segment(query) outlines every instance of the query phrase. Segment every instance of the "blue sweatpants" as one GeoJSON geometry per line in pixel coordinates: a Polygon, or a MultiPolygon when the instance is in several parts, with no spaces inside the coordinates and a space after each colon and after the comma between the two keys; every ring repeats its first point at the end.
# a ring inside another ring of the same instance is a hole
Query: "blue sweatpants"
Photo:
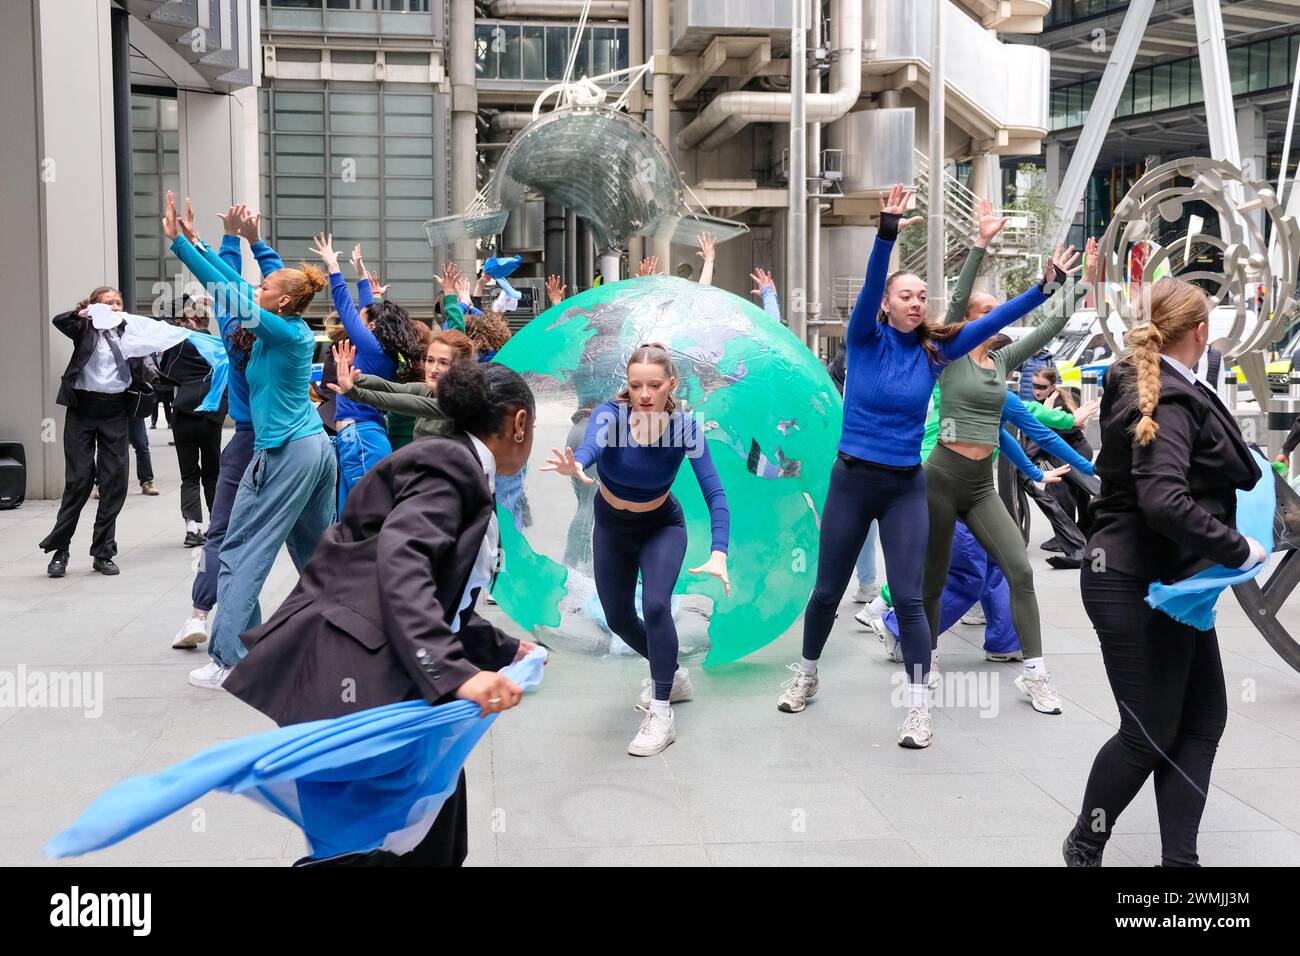
{"type": "Polygon", "coordinates": [[[342,517],[347,496],[352,487],[361,480],[369,469],[392,452],[391,442],[383,425],[372,421],[364,421],[350,424],[339,430],[336,439],[338,459],[338,483],[337,516],[342,517]]]}
{"type": "Polygon", "coordinates": [[[840,602],[851,577],[873,521],[878,521],[888,584],[901,625],[900,641],[907,670],[913,683],[921,683],[929,669],[931,648],[930,631],[921,599],[923,571],[928,539],[929,519],[925,475],[920,466],[900,469],[879,465],[839,454],[832,468],[828,493],[821,517],[817,579],[804,614],[803,657],[818,661],[824,648],[840,602]]]}

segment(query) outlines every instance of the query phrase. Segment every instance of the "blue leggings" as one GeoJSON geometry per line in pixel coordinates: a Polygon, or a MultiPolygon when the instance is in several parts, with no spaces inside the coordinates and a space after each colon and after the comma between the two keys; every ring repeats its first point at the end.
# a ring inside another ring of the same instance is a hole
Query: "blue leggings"
{"type": "Polygon", "coordinates": [[[803,656],[809,660],[819,660],[872,521],[878,521],[889,589],[900,624],[900,638],[906,669],[913,683],[920,683],[929,669],[931,636],[922,601],[922,579],[927,546],[929,519],[925,475],[920,466],[904,470],[884,467],[839,454],[832,468],[828,492],[821,519],[817,579],[804,614],[803,656]]]}
{"type": "Polygon", "coordinates": [[[657,510],[639,513],[613,508],[598,491],[594,506],[593,549],[595,583],[608,626],[625,643],[649,662],[656,700],[668,701],[678,658],[678,638],[671,612],[671,595],[679,577],[688,541],[682,508],[671,494],[657,510]],[[638,570],[641,576],[644,624],[637,615],[635,598],[638,570]]]}

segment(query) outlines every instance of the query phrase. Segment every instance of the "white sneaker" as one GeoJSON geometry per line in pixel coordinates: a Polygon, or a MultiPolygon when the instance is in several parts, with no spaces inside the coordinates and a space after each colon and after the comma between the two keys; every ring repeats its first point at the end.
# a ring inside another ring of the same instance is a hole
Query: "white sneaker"
{"type": "Polygon", "coordinates": [[[876,611],[873,606],[869,604],[858,611],[853,619],[863,627],[867,628],[871,628],[873,621],[880,618],[881,614],[876,611]]]}
{"type": "Polygon", "coordinates": [[[982,626],[987,624],[986,617],[982,605],[977,601],[960,619],[960,623],[969,625],[982,626]]]}
{"type": "Polygon", "coordinates": [[[932,719],[928,711],[911,708],[899,726],[898,744],[902,747],[912,749],[922,749],[927,748],[931,745],[933,733],[932,719]]]}
{"type": "Polygon", "coordinates": [[[208,641],[207,619],[190,617],[177,634],[171,646],[176,649],[189,649],[194,648],[208,641]]]}
{"type": "Polygon", "coordinates": [[[489,591],[485,596],[485,602],[489,605],[496,606],[498,603],[489,591]]]}
{"type": "Polygon", "coordinates": [[[891,661],[902,662],[903,657],[899,640],[885,625],[882,619],[876,618],[870,620],[868,625],[875,634],[877,638],[883,645],[887,655],[891,661]]]}
{"type": "Polygon", "coordinates": [[[636,756],[652,756],[661,752],[675,740],[675,717],[671,711],[666,719],[653,710],[637,707],[645,712],[645,716],[636,735],[628,748],[628,754],[636,756]]]}
{"type": "Polygon", "coordinates": [[[206,665],[190,672],[188,680],[189,684],[196,687],[213,690],[220,689],[231,669],[211,660],[206,665]]]}
{"type": "Polygon", "coordinates": [[[1041,713],[1055,715],[1061,714],[1061,702],[1057,690],[1050,676],[1044,673],[1041,677],[1033,678],[1023,674],[1015,679],[1015,686],[1028,696],[1034,709],[1041,713]]]}
{"type": "Polygon", "coordinates": [[[819,678],[817,674],[803,674],[798,663],[787,664],[788,669],[794,672],[794,676],[782,684],[783,692],[778,701],[778,710],[787,713],[797,713],[804,710],[808,699],[815,695],[819,687],[819,678]]]}
{"type": "Polygon", "coordinates": [[[937,657],[932,656],[929,670],[926,676],[928,690],[932,692],[939,690],[941,685],[941,679],[937,661],[937,657]]]}
{"type": "MultiPolygon", "coordinates": [[[[687,670],[679,667],[675,672],[669,698],[670,704],[690,699],[693,695],[693,686],[687,670]]],[[[654,683],[652,678],[645,678],[642,683],[643,690],[640,695],[640,703],[642,707],[648,708],[653,700],[654,690],[654,683]]]]}
{"type": "Polygon", "coordinates": [[[861,604],[868,604],[879,597],[880,589],[878,585],[873,584],[869,585],[860,585],[855,592],[853,598],[854,603],[861,604]]]}
{"type": "Polygon", "coordinates": [[[1024,661],[1023,651],[1017,650],[1008,652],[997,652],[985,651],[985,657],[987,661],[994,662],[1001,662],[1024,661]]]}

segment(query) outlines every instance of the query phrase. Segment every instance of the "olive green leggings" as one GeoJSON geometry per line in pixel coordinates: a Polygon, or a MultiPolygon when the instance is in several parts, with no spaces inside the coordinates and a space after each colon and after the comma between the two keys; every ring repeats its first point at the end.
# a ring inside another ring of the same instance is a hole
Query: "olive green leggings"
{"type": "Polygon", "coordinates": [[[1023,536],[995,490],[992,457],[977,462],[938,444],[925,464],[929,518],[929,535],[923,582],[923,603],[932,634],[932,647],[937,647],[941,595],[947,579],[956,520],[960,518],[1000,568],[1009,585],[1012,620],[1025,658],[1042,657],[1040,619],[1032,573],[1023,536]]]}

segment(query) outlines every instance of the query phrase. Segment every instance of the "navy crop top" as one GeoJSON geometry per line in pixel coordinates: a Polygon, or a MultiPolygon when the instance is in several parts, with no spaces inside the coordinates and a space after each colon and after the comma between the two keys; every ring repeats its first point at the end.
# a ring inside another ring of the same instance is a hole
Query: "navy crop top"
{"type": "Polygon", "coordinates": [[[648,502],[670,490],[684,457],[689,456],[710,514],[713,551],[727,552],[729,538],[729,513],[725,493],[710,456],[708,443],[695,419],[688,414],[674,412],[664,433],[652,445],[638,445],[631,434],[628,405],[611,399],[594,408],[582,443],[574,453],[575,461],[584,469],[599,461],[599,479],[614,496],[629,502],[648,502]]]}

